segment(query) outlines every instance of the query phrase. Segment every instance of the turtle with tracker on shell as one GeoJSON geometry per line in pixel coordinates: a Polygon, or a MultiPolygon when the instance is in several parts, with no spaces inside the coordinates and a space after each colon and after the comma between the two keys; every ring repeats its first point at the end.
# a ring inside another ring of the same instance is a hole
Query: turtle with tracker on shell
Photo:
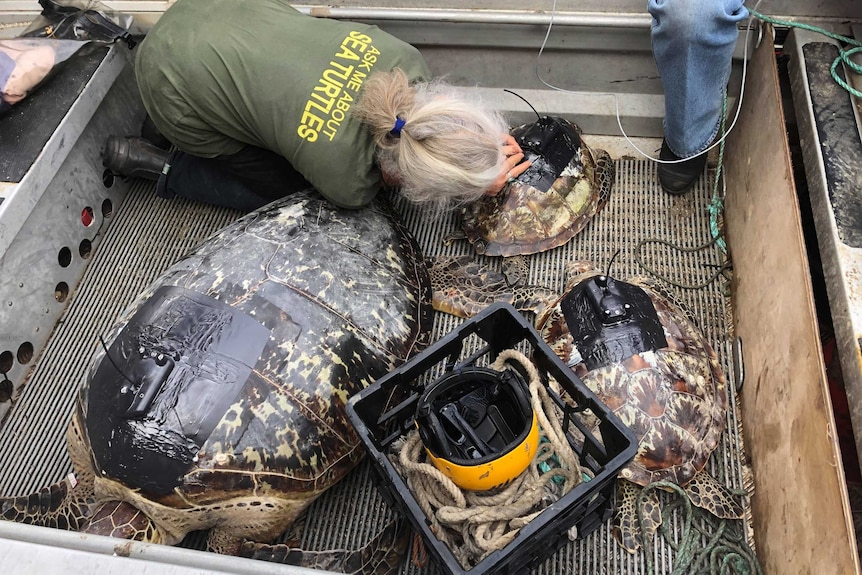
{"type": "Polygon", "coordinates": [[[312,190],[294,194],[247,215],[217,232],[155,281],[123,313],[97,351],[77,399],[66,439],[76,481],[63,480],[33,495],[0,499],[2,519],[156,543],[177,544],[191,531],[209,530],[209,550],[321,569],[357,573],[390,573],[398,568],[410,532],[396,519],[362,549],[313,552],[273,543],[315,499],[354,468],[365,452],[345,413],[347,398],[399,365],[428,342],[431,327],[430,282],[418,245],[382,199],[358,211],[338,209],[312,190]]]}
{"type": "Polygon", "coordinates": [[[529,266],[526,256],[562,246],[583,230],[608,201],[615,177],[615,164],[607,151],[591,148],[582,140],[580,127],[565,118],[539,116],[538,121],[513,128],[511,134],[522,148],[531,165],[525,172],[514,178],[496,196],[486,196],[459,209],[461,229],[448,235],[443,241],[450,243],[458,239],[468,239],[477,254],[484,256],[502,256],[502,276],[463,272],[480,264],[473,255],[430,257],[430,272],[437,310],[469,318],[484,306],[497,301],[512,303],[516,308],[530,307],[536,303],[523,297],[554,297],[554,293],[526,292],[520,288],[525,283],[529,266]]]}

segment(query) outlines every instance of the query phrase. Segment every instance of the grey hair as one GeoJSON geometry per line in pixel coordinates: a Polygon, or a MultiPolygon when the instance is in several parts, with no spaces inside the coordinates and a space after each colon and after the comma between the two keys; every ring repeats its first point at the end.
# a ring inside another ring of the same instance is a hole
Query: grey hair
{"type": "Polygon", "coordinates": [[[381,170],[398,178],[402,194],[411,202],[436,204],[437,208],[473,201],[481,197],[502,172],[504,159],[501,145],[509,128],[501,115],[474,102],[469,102],[457,89],[441,80],[410,85],[404,72],[397,68],[390,72],[378,72],[367,78],[354,113],[370,128],[377,148],[376,157],[381,170]],[[397,118],[405,121],[399,135],[391,133],[397,118]]]}

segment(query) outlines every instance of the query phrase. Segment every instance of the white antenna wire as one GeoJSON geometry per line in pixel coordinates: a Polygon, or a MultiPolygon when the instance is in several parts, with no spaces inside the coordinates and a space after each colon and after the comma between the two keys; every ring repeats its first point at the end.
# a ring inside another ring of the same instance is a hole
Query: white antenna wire
{"type": "MultiPolygon", "coordinates": [[[[547,82],[541,77],[539,63],[552,29],[557,1],[553,0],[548,28],[537,56],[536,65],[536,75],[540,82],[551,89],[571,94],[602,95],[608,95],[613,97],[615,104],[615,111],[617,124],[622,135],[629,144],[633,148],[644,157],[657,163],[672,164],[680,163],[708,152],[722,143],[734,128],[739,117],[743,100],[747,71],[749,36],[754,16],[750,15],[746,30],[744,45],[743,67],[739,98],[734,118],[730,126],[723,135],[704,150],[693,156],[676,160],[663,160],[653,157],[639,148],[627,135],[622,125],[620,113],[619,99],[617,93],[591,92],[586,92],[566,89],[555,86],[547,82]]],[[[763,0],[758,0],[752,10],[756,10],[763,0]]]]}

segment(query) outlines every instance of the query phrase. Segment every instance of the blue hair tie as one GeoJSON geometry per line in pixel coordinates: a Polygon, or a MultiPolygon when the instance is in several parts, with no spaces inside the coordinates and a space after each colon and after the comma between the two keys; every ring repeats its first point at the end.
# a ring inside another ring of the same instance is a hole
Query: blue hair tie
{"type": "Polygon", "coordinates": [[[394,135],[400,135],[401,131],[403,127],[406,123],[406,121],[400,118],[396,117],[394,128],[389,132],[394,135]]]}

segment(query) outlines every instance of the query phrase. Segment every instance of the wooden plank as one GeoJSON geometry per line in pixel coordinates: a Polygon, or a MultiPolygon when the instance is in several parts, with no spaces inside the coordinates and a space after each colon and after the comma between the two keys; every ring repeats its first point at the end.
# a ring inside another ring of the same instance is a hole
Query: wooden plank
{"type": "Polygon", "coordinates": [[[728,182],[725,203],[726,229],[734,267],[733,301],[736,335],[742,338],[745,374],[741,405],[744,436],[754,475],[753,514],[756,546],[766,574],[775,575],[791,573],[851,574],[860,572],[853,529],[820,344],[808,264],[784,126],[778,78],[769,30],[750,63],[743,108],[737,126],[727,142],[725,173],[728,182]]]}

